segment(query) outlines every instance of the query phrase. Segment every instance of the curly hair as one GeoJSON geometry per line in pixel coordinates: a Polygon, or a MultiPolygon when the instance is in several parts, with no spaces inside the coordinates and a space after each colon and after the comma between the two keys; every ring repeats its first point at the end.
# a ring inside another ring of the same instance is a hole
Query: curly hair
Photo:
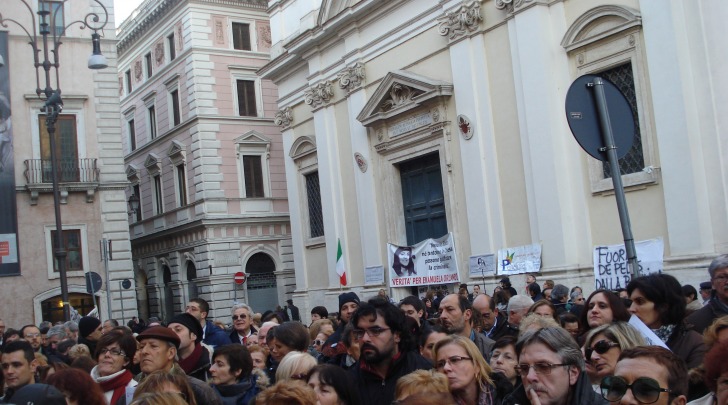
{"type": "Polygon", "coordinates": [[[297,380],[287,380],[278,382],[269,388],[263,391],[255,398],[255,405],[315,405],[318,401],[315,393],[311,387],[297,380]]]}

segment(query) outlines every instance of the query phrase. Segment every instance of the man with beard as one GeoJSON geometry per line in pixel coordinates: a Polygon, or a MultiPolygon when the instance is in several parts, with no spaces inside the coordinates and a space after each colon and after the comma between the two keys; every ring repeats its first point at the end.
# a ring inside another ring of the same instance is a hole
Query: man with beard
{"type": "Polygon", "coordinates": [[[40,352],[41,348],[41,333],[39,328],[34,325],[27,325],[22,328],[20,332],[23,339],[27,341],[32,347],[34,352],[40,352]]]}
{"type": "Polygon", "coordinates": [[[495,342],[483,334],[477,332],[472,328],[473,316],[473,312],[472,305],[466,297],[454,294],[450,294],[441,301],[440,308],[440,322],[445,333],[457,335],[467,338],[474,342],[485,359],[489,359],[492,347],[495,342]]]}
{"type": "Polygon", "coordinates": [[[179,359],[178,364],[184,370],[187,375],[198,379],[202,381],[207,381],[211,364],[209,350],[201,345],[202,337],[202,328],[198,321],[194,316],[187,313],[183,313],[173,317],[169,323],[168,328],[175,332],[181,340],[177,354],[179,359]]]}
{"type": "Polygon", "coordinates": [[[413,371],[420,369],[428,370],[432,368],[430,362],[423,357],[416,351],[410,334],[406,327],[405,315],[394,305],[380,298],[373,298],[359,307],[352,317],[353,337],[359,341],[360,347],[360,354],[359,363],[350,369],[362,397],[367,399],[370,404],[390,404],[394,400],[395,384],[399,378],[413,371]]]}

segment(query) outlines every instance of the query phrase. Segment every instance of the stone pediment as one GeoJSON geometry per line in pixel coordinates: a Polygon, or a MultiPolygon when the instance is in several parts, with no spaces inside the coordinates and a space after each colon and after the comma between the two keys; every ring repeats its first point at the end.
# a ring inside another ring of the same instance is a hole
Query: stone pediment
{"type": "Polygon", "coordinates": [[[234,144],[244,144],[267,145],[271,143],[271,140],[262,134],[254,130],[252,130],[245,133],[234,140],[234,144]]]}
{"type": "Polygon", "coordinates": [[[139,179],[139,170],[135,165],[131,164],[130,163],[127,167],[125,172],[127,177],[130,181],[138,181],[139,179]]]}
{"type": "Polygon", "coordinates": [[[171,158],[173,158],[184,157],[186,150],[185,146],[180,142],[176,140],[173,140],[170,145],[167,151],[167,156],[171,158]]]}
{"type": "Polygon", "coordinates": [[[599,40],[632,27],[641,25],[641,16],[638,11],[625,7],[614,5],[605,5],[591,9],[576,19],[566,32],[561,42],[562,47],[569,51],[599,40]]]}
{"type": "Polygon", "coordinates": [[[380,121],[389,119],[421,106],[428,101],[440,97],[453,95],[453,84],[433,79],[406,71],[398,70],[387,74],[360,113],[357,118],[363,125],[369,127],[380,121]]]}
{"type": "Polygon", "coordinates": [[[289,155],[291,158],[295,160],[311,154],[316,152],[316,147],[315,140],[312,138],[307,136],[303,136],[296,139],[293,143],[290,150],[289,155]]]}
{"type": "Polygon", "coordinates": [[[363,0],[324,0],[319,13],[318,20],[318,25],[321,26],[331,19],[339,14],[343,11],[353,6],[362,1],[363,0]]]}
{"type": "Polygon", "coordinates": [[[149,173],[156,173],[161,171],[161,158],[153,153],[149,153],[146,158],[144,164],[145,167],[149,173]]]}

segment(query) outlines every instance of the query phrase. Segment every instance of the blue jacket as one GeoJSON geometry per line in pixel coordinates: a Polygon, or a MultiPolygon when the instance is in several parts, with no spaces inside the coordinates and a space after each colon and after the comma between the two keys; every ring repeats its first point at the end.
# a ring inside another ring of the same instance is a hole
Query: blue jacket
{"type": "Polygon", "coordinates": [[[210,321],[206,321],[205,334],[203,341],[206,344],[214,348],[220,346],[225,345],[230,343],[230,339],[224,330],[214,324],[210,321]]]}

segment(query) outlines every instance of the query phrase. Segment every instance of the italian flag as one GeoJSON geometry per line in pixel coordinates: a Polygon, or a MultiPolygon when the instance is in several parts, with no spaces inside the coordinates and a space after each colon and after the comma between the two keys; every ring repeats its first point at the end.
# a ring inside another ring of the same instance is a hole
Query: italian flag
{"type": "Polygon", "coordinates": [[[340,284],[346,287],[347,283],[346,272],[344,263],[344,259],[340,239],[338,241],[337,257],[336,266],[336,271],[340,278],[340,284]]]}

